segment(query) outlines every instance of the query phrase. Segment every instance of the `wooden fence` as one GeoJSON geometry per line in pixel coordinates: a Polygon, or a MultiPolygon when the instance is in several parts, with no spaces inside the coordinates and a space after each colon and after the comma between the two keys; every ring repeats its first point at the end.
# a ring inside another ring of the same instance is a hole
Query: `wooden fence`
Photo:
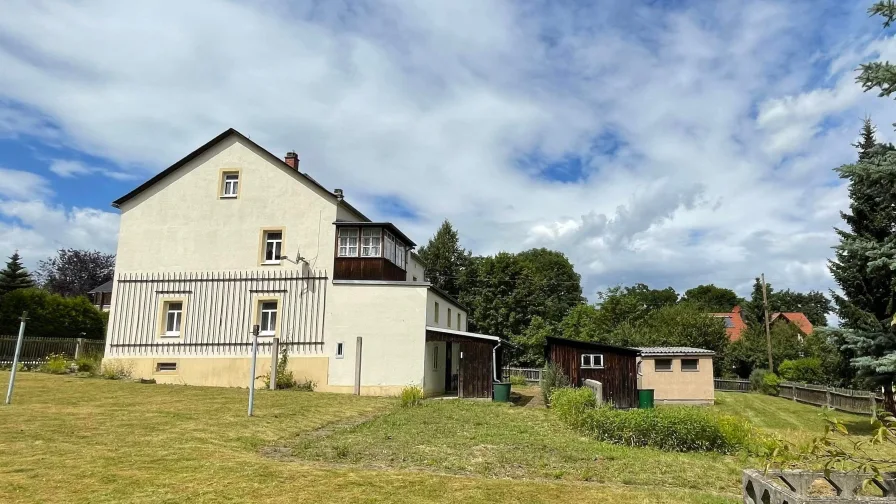
{"type": "Polygon", "coordinates": [[[869,413],[876,407],[877,402],[883,401],[883,397],[867,391],[790,382],[782,382],[779,387],[779,396],[799,402],[820,406],[824,406],[843,411],[862,414],[869,413]]]}
{"type": "Polygon", "coordinates": [[[732,379],[714,378],[714,390],[736,392],[750,392],[750,384],[749,380],[737,379],[732,379]]]}
{"type": "Polygon", "coordinates": [[[505,367],[503,370],[503,381],[507,382],[511,376],[522,376],[529,383],[533,383],[537,384],[541,382],[542,374],[542,369],[538,368],[523,368],[505,367]]]}
{"type": "MultiPolygon", "coordinates": [[[[38,364],[44,362],[50,354],[63,354],[71,358],[92,353],[103,354],[105,345],[104,340],[92,340],[80,338],[53,338],[31,337],[24,338],[19,361],[24,364],[38,364]]],[[[13,361],[17,339],[17,336],[0,336],[0,365],[10,365],[13,361]]]]}

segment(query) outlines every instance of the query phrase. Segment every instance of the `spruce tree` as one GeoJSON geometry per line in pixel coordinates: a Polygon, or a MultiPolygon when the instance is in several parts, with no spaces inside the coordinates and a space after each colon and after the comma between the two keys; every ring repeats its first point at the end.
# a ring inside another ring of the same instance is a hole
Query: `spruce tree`
{"type": "Polygon", "coordinates": [[[861,139],[852,145],[859,151],[859,159],[866,159],[874,147],[876,147],[878,143],[876,137],[876,128],[871,121],[870,117],[866,117],[863,121],[863,125],[861,135],[861,139]]]}
{"type": "MultiPolygon", "coordinates": [[[[872,148],[860,150],[858,162],[837,168],[835,172],[849,183],[850,212],[841,214],[849,229],[836,229],[841,243],[835,247],[835,258],[828,264],[833,277],[842,290],[842,294],[832,292],[837,313],[841,321],[841,328],[831,331],[833,338],[850,361],[858,376],[884,389],[884,409],[896,411],[893,393],[893,383],[896,378],[896,285],[896,184],[896,151],[890,146],[877,144],[872,148]]],[[[862,133],[869,130],[867,122],[862,133]]],[[[872,126],[870,139],[874,139],[872,126]]]]}
{"type": "Polygon", "coordinates": [[[16,251],[10,256],[5,269],[0,270],[0,295],[19,289],[34,287],[34,282],[26,268],[22,265],[20,254],[16,251]]]}
{"type": "Polygon", "coordinates": [[[435,234],[426,245],[420,248],[418,253],[423,260],[427,278],[432,284],[453,296],[457,297],[460,292],[460,278],[470,261],[470,253],[460,246],[458,234],[449,221],[445,220],[435,234]]]}

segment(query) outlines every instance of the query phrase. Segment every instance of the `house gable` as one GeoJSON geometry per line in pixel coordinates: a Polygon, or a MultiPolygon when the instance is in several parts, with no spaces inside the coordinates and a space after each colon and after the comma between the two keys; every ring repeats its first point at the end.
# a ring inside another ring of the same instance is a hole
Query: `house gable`
{"type": "Polygon", "coordinates": [[[339,213],[361,219],[352,211],[337,212],[341,201],[318,184],[235,131],[229,130],[116,202],[122,212],[117,263],[118,271],[195,271],[252,269],[259,266],[259,245],[264,229],[283,229],[282,254],[293,259],[297,256],[316,260],[316,269],[332,270],[334,230],[330,224],[339,213]],[[239,198],[221,198],[221,177],[224,172],[239,173],[239,198]]]}

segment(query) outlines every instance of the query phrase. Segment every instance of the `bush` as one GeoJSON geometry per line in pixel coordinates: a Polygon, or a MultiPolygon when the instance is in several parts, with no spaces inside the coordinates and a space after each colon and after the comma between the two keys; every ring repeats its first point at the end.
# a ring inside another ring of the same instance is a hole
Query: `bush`
{"type": "Polygon", "coordinates": [[[749,378],[751,390],[755,392],[761,392],[763,387],[764,379],[769,372],[768,370],[760,368],[756,368],[750,373],[749,378]]]}
{"type": "Polygon", "coordinates": [[[551,396],[554,389],[566,388],[570,386],[570,382],[568,378],[557,364],[553,363],[548,363],[545,367],[542,373],[541,390],[545,405],[550,405],[551,401],[551,396]]]}
{"type": "MultiPolygon", "coordinates": [[[[760,450],[759,445],[762,439],[748,421],[735,417],[717,414],[707,409],[695,407],[663,407],[652,409],[620,410],[607,406],[591,408],[584,392],[580,389],[572,392],[557,390],[555,397],[555,407],[565,422],[598,440],[622,445],[640,447],[651,447],[667,451],[685,452],[690,451],[713,451],[725,454],[733,453],[743,450],[754,452],[760,450]]],[[[590,400],[593,405],[593,395],[590,400]]]]}
{"type": "MultiPolygon", "coordinates": [[[[284,345],[277,363],[276,370],[276,383],[277,389],[292,389],[299,388],[299,384],[296,380],[292,371],[288,369],[288,348],[284,345]]],[[[270,372],[256,378],[263,380],[265,388],[270,388],[270,381],[271,379],[270,372]]],[[[304,390],[313,390],[314,386],[313,382],[309,381],[301,384],[304,390]]]]}
{"type": "Polygon", "coordinates": [[[779,386],[781,382],[780,378],[776,374],[772,373],[768,373],[763,377],[763,381],[761,389],[761,393],[768,395],[777,396],[779,393],[779,386]]]}
{"type": "Polygon", "coordinates": [[[787,381],[816,384],[826,384],[826,380],[821,359],[813,357],[807,357],[794,360],[786,360],[781,363],[778,370],[781,378],[787,381]]]}
{"type": "Polygon", "coordinates": [[[68,374],[71,370],[71,365],[72,361],[62,354],[50,354],[45,362],[40,366],[39,371],[46,373],[57,374],[68,374]]]}
{"type": "Polygon", "coordinates": [[[28,310],[29,316],[26,331],[28,337],[79,338],[79,337],[104,339],[104,315],[83,296],[65,297],[35,288],[28,289],[18,289],[5,294],[0,305],[0,334],[17,334],[19,327],[19,318],[23,310],[28,310]]]}
{"type": "Polygon", "coordinates": [[[401,396],[401,407],[409,407],[421,405],[424,398],[424,393],[421,387],[415,386],[407,386],[402,389],[401,396]]]}
{"type": "Polygon", "coordinates": [[[75,360],[75,363],[78,371],[95,375],[99,373],[101,367],[102,355],[97,353],[93,353],[80,356],[75,360]]]}
{"type": "Polygon", "coordinates": [[[596,407],[596,402],[593,390],[586,388],[560,388],[553,391],[552,398],[552,408],[557,414],[560,419],[569,425],[575,428],[581,428],[586,417],[586,413],[596,407]]]}
{"type": "Polygon", "coordinates": [[[101,375],[103,378],[113,380],[122,380],[131,378],[133,370],[133,364],[129,361],[114,360],[102,364],[101,375]]]}
{"type": "Polygon", "coordinates": [[[528,384],[524,376],[516,374],[509,377],[509,383],[513,386],[519,387],[520,386],[524,386],[528,384]]]}

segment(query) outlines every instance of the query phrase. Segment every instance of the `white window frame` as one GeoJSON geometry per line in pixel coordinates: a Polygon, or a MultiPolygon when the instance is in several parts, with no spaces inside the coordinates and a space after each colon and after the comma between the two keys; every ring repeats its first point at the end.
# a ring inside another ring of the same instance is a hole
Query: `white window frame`
{"type": "Polygon", "coordinates": [[[383,235],[384,233],[383,257],[391,262],[395,263],[395,239],[393,235],[387,231],[384,230],[383,235]]]}
{"type": "Polygon", "coordinates": [[[335,357],[337,359],[343,359],[344,357],[344,342],[339,341],[341,342],[336,342],[335,357]]]}
{"type": "Polygon", "coordinates": [[[654,359],[654,372],[670,372],[674,371],[674,360],[670,358],[662,358],[658,359],[654,359]],[[661,369],[658,365],[660,361],[669,361],[669,367],[666,369],[661,369]]]}
{"type": "Polygon", "coordinates": [[[361,257],[382,257],[381,236],[381,228],[361,228],[361,257]]]}
{"type": "Polygon", "coordinates": [[[283,232],[279,230],[272,230],[264,232],[263,264],[280,264],[281,261],[283,240],[283,232]],[[268,258],[269,244],[273,244],[272,257],[268,258]],[[271,234],[278,234],[279,238],[275,239],[271,238],[271,234]]]}
{"type": "Polygon", "coordinates": [[[259,303],[259,335],[264,336],[272,336],[276,335],[277,325],[278,321],[279,303],[277,300],[261,300],[259,303]],[[266,305],[270,305],[273,304],[274,306],[273,310],[264,306],[266,305]],[[273,315],[273,321],[271,321],[271,315],[273,315]]]}
{"type": "Polygon", "coordinates": [[[337,257],[358,257],[360,252],[359,241],[359,237],[360,233],[358,228],[339,228],[338,241],[338,246],[337,257]]]}
{"type": "Polygon", "coordinates": [[[680,361],[680,368],[682,372],[699,372],[699,359],[695,358],[681,358],[680,361]],[[692,369],[685,369],[685,361],[692,361],[695,363],[695,367],[692,369]]]}
{"type": "Polygon", "coordinates": [[[223,183],[221,198],[235,198],[238,196],[239,186],[239,172],[224,172],[222,177],[223,183]]]}
{"type": "Polygon", "coordinates": [[[581,369],[604,369],[604,358],[603,354],[582,354],[580,359],[581,369]],[[599,364],[595,364],[595,359],[599,359],[599,364]]]}
{"type": "Polygon", "coordinates": [[[163,305],[165,306],[164,325],[163,337],[181,337],[183,326],[183,319],[184,305],[183,301],[168,301],[163,305]],[[170,329],[169,323],[172,315],[174,315],[175,327],[174,329],[170,329]],[[179,305],[179,309],[173,310],[172,305],[179,305]]]}

